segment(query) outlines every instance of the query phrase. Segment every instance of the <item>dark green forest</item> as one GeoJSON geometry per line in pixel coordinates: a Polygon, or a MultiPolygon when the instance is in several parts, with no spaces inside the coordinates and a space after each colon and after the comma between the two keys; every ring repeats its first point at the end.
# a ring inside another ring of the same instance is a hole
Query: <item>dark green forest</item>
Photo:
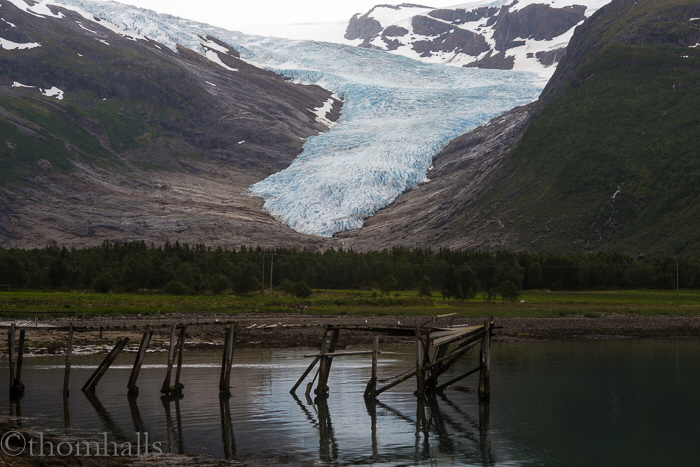
{"type": "Polygon", "coordinates": [[[492,291],[501,295],[504,291],[541,289],[560,290],[585,290],[629,288],[672,289],[678,284],[681,288],[700,288],[700,259],[636,258],[619,254],[601,253],[565,256],[535,253],[502,251],[496,252],[394,248],[364,253],[332,249],[322,252],[300,251],[292,249],[263,250],[242,247],[237,250],[175,243],[156,246],[140,242],[113,243],[105,242],[100,246],[81,249],[70,249],[53,246],[37,249],[0,249],[0,284],[3,288],[45,290],[95,290],[99,292],[162,292],[178,294],[227,293],[243,294],[260,289],[263,276],[268,287],[271,267],[273,286],[285,289],[292,284],[304,283],[314,289],[391,290],[418,290],[427,293],[441,291],[444,296],[466,299],[474,298],[477,291],[492,291]]]}

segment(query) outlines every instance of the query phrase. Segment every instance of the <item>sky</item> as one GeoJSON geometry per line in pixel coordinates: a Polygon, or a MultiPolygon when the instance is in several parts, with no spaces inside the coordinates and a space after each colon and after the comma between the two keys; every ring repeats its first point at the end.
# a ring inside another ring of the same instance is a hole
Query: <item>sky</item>
{"type": "MultiPolygon", "coordinates": [[[[246,26],[295,24],[300,23],[321,23],[347,21],[356,13],[365,13],[378,4],[400,4],[404,1],[380,0],[116,0],[121,2],[173,15],[230,29],[239,29],[244,30],[246,26]]],[[[431,0],[427,2],[414,1],[410,2],[436,8],[469,2],[469,0],[431,0]]]]}

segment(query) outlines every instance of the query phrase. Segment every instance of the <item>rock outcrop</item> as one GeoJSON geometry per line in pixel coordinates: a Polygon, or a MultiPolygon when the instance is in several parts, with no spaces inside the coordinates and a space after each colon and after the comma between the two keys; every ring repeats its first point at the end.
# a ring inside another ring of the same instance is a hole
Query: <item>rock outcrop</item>
{"type": "Polygon", "coordinates": [[[564,6],[560,8],[532,0],[510,1],[501,7],[489,6],[479,6],[472,9],[458,8],[431,9],[423,6],[410,4],[395,5],[377,5],[364,15],[357,14],[350,21],[344,38],[351,40],[361,39],[360,47],[376,48],[392,51],[424,60],[462,66],[502,69],[540,69],[545,74],[551,73],[556,63],[563,58],[563,52],[573,29],[594,12],[599,2],[581,0],[581,4],[564,6]]]}

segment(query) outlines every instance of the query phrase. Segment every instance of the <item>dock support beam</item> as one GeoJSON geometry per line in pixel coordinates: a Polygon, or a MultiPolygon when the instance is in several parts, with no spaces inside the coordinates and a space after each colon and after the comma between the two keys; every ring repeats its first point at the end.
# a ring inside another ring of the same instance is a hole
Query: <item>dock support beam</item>
{"type": "Polygon", "coordinates": [[[379,343],[379,336],[374,336],[374,341],[372,355],[372,375],[370,380],[368,383],[364,393],[364,398],[367,400],[374,400],[376,397],[377,383],[379,343]]]}
{"type": "Polygon", "coordinates": [[[72,355],[73,339],[74,330],[72,321],[69,327],[65,366],[64,374],[63,393],[63,397],[66,398],[69,396],[69,385],[71,366],[72,355]]]}
{"type": "Polygon", "coordinates": [[[478,391],[480,401],[488,401],[490,398],[490,349],[493,317],[486,319],[484,323],[484,333],[481,345],[480,356],[479,386],[478,391]]]}
{"type": "Polygon", "coordinates": [[[331,354],[335,352],[340,330],[338,329],[331,330],[326,330],[324,334],[324,339],[322,345],[320,361],[319,379],[315,394],[319,397],[327,397],[329,388],[328,388],[327,384],[330,371],[333,360],[333,356],[328,356],[325,354],[331,354]]]}
{"type": "Polygon", "coordinates": [[[20,337],[17,355],[16,366],[15,363],[15,323],[12,323],[8,332],[9,367],[10,373],[10,383],[9,388],[11,397],[16,398],[21,397],[24,393],[25,389],[23,384],[21,382],[21,374],[23,358],[25,334],[25,330],[20,330],[20,337]]]}
{"type": "Polygon", "coordinates": [[[136,384],[151,338],[153,334],[153,330],[149,329],[144,332],[134,363],[129,381],[127,386],[129,395],[137,396],[139,393],[139,389],[136,384]]]}
{"type": "Polygon", "coordinates": [[[105,373],[129,341],[129,337],[125,337],[117,342],[111,351],[105,358],[85,384],[82,389],[85,392],[94,392],[97,385],[105,373]]]}
{"type": "Polygon", "coordinates": [[[178,366],[176,372],[176,379],[174,387],[170,385],[173,366],[174,366],[176,349],[176,334],[177,326],[173,325],[171,328],[171,334],[166,375],[162,386],[161,391],[166,397],[173,395],[182,395],[182,389],[185,387],[179,382],[180,378],[183,357],[184,347],[184,342],[186,334],[186,326],[181,325],[177,349],[179,347],[178,358],[178,366]]]}
{"type": "Polygon", "coordinates": [[[235,325],[230,325],[226,330],[222,363],[219,388],[220,394],[227,396],[231,396],[230,387],[230,376],[233,357],[235,349],[236,333],[236,329],[235,325]]]}
{"type": "Polygon", "coordinates": [[[415,393],[416,397],[423,399],[424,396],[425,388],[425,383],[424,374],[422,369],[423,365],[423,356],[422,341],[419,328],[416,328],[415,334],[416,346],[416,384],[417,388],[415,393]]]}

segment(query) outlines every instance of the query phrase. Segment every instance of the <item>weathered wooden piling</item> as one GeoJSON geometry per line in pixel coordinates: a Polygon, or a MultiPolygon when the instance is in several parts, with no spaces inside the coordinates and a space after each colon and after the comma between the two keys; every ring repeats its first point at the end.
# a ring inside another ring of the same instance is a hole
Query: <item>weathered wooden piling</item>
{"type": "Polygon", "coordinates": [[[423,376],[423,369],[422,371],[423,361],[422,340],[421,338],[420,329],[416,328],[415,334],[416,348],[416,390],[415,395],[419,398],[424,398],[425,389],[425,380],[423,376]]]}
{"type": "Polygon", "coordinates": [[[186,326],[182,326],[180,329],[180,334],[178,342],[178,360],[174,388],[174,392],[181,393],[184,385],[180,383],[183,359],[186,334],[186,326]]]}
{"type": "Polygon", "coordinates": [[[480,363],[479,384],[479,388],[478,392],[480,400],[488,401],[490,397],[490,349],[491,337],[493,318],[487,318],[484,323],[485,332],[483,336],[480,353],[480,363]]]}
{"type": "Polygon", "coordinates": [[[12,393],[14,387],[15,381],[15,323],[12,323],[8,331],[8,346],[9,356],[8,354],[9,362],[9,379],[10,377],[9,385],[10,393],[12,393]]]}
{"type": "Polygon", "coordinates": [[[340,330],[338,329],[332,329],[325,332],[321,353],[318,383],[315,394],[320,397],[328,397],[328,379],[333,360],[333,356],[328,356],[335,352],[340,330]]]}
{"type": "Polygon", "coordinates": [[[230,388],[230,379],[231,369],[235,350],[236,330],[236,326],[231,324],[226,330],[220,379],[219,390],[222,395],[229,396],[231,395],[230,388]]]}
{"type": "Polygon", "coordinates": [[[71,367],[72,353],[74,328],[72,322],[69,327],[68,340],[66,354],[66,359],[64,373],[63,395],[66,399],[69,395],[69,384],[71,367]]]}
{"type": "Polygon", "coordinates": [[[15,373],[15,386],[21,384],[21,376],[23,361],[24,350],[25,344],[25,335],[26,331],[22,328],[19,332],[19,340],[16,368],[15,373]]]}
{"type": "Polygon", "coordinates": [[[124,337],[123,339],[119,340],[105,358],[85,384],[82,389],[85,392],[94,392],[95,388],[100,380],[129,341],[129,337],[124,337]]]}
{"type": "Polygon", "coordinates": [[[167,366],[165,378],[160,392],[168,396],[171,392],[171,385],[170,385],[172,373],[172,368],[174,364],[175,350],[176,329],[176,325],[171,325],[171,332],[167,366]]]}
{"type": "Polygon", "coordinates": [[[144,332],[134,363],[128,384],[127,383],[128,394],[135,396],[139,395],[139,389],[136,383],[151,339],[153,334],[153,330],[149,329],[144,332]]]}
{"type": "Polygon", "coordinates": [[[364,393],[364,399],[374,400],[376,398],[377,380],[378,365],[379,343],[379,336],[374,336],[373,348],[372,355],[372,372],[370,381],[368,383],[364,393]]]}

